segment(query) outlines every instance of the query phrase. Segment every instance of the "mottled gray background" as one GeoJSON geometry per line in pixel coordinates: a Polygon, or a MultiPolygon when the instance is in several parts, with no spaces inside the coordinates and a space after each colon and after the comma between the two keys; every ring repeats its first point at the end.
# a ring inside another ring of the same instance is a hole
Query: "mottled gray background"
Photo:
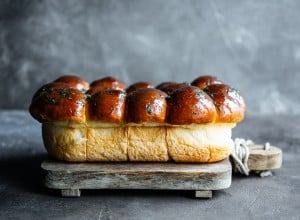
{"type": "Polygon", "coordinates": [[[157,83],[170,80],[189,81],[202,74],[213,74],[242,91],[247,102],[249,115],[281,113],[300,113],[299,91],[300,72],[300,1],[294,0],[269,1],[259,0],[252,1],[228,0],[201,1],[197,0],[183,1],[177,0],[163,1],[159,0],[145,1],[122,0],[106,1],[53,0],[43,1],[21,1],[1,0],[0,8],[0,108],[27,108],[33,93],[40,85],[54,79],[62,74],[75,73],[89,81],[108,75],[112,75],[119,78],[128,84],[140,80],[145,80],[157,83]]]}

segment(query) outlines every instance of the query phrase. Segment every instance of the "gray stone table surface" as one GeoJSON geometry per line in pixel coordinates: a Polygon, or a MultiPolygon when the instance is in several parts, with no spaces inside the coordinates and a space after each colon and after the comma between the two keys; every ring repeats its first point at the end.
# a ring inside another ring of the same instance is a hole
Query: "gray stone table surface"
{"type": "Polygon", "coordinates": [[[251,138],[258,143],[269,142],[283,149],[283,165],[281,169],[274,172],[272,177],[261,178],[253,174],[248,177],[234,175],[229,189],[214,192],[213,198],[208,200],[194,199],[192,192],[182,191],[122,190],[83,190],[81,198],[61,198],[58,191],[46,189],[42,184],[45,173],[41,170],[40,165],[47,156],[42,143],[40,125],[30,117],[26,111],[0,111],[0,219],[300,219],[300,165],[299,161],[300,147],[300,115],[284,115],[262,116],[247,118],[234,129],[233,136],[251,138]]]}

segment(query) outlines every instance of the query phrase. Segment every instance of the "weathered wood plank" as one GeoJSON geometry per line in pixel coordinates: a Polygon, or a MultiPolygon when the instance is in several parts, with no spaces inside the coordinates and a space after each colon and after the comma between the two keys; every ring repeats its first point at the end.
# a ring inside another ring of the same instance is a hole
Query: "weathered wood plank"
{"type": "Polygon", "coordinates": [[[159,189],[182,190],[215,190],[227,188],[231,185],[231,165],[228,159],[216,163],[204,164],[187,164],[165,163],[68,163],[53,161],[46,161],[42,163],[42,168],[48,171],[45,181],[45,185],[50,188],[63,189],[77,188],[78,189],[159,189]]]}
{"type": "Polygon", "coordinates": [[[198,173],[205,173],[216,172],[216,168],[219,172],[223,172],[228,170],[228,159],[219,162],[213,163],[170,163],[172,162],[164,163],[134,162],[114,162],[80,163],[60,162],[62,161],[47,160],[42,163],[42,168],[49,171],[66,171],[70,172],[75,171],[94,171],[106,173],[134,173],[138,172],[155,173],[160,172],[167,173],[184,173],[188,172],[189,173],[194,171],[198,173]]]}

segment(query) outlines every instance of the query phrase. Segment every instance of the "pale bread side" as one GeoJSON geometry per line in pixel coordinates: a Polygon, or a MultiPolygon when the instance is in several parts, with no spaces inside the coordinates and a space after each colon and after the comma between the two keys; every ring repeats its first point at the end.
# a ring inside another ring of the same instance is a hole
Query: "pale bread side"
{"type": "Polygon", "coordinates": [[[128,161],[127,152],[128,140],[127,133],[127,129],[124,127],[93,127],[91,128],[87,128],[87,146],[86,144],[87,150],[87,161],[128,161]]]}
{"type": "Polygon", "coordinates": [[[136,126],[129,126],[128,129],[128,156],[130,161],[147,161],[164,162],[169,160],[168,151],[166,141],[166,130],[164,126],[158,127],[136,126]]]}
{"type": "Polygon", "coordinates": [[[61,160],[77,162],[90,161],[142,161],[165,162],[171,160],[178,162],[193,162],[198,163],[219,161],[229,156],[233,147],[233,142],[231,138],[231,129],[236,125],[232,123],[223,123],[199,125],[181,126],[118,126],[92,126],[86,127],[85,125],[77,126],[58,123],[43,123],[42,129],[44,144],[50,156],[61,160]]]}
{"type": "Polygon", "coordinates": [[[182,127],[167,127],[167,134],[166,138],[168,146],[168,151],[170,156],[174,161],[179,162],[213,162],[218,161],[224,159],[230,155],[233,145],[231,137],[231,130],[234,124],[222,124],[195,125],[192,126],[182,127]]]}
{"type": "Polygon", "coordinates": [[[57,159],[66,161],[75,162],[80,162],[86,161],[86,127],[77,127],[77,128],[58,125],[54,123],[42,123],[42,134],[45,147],[49,154],[51,156],[57,159]]]}

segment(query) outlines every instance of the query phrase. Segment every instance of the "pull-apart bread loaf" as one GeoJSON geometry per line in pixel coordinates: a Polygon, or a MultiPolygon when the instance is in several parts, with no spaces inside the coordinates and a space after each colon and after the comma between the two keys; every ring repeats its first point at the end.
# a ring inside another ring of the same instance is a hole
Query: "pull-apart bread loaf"
{"type": "Polygon", "coordinates": [[[233,142],[231,138],[231,129],[239,122],[243,120],[246,108],[243,98],[236,89],[223,83],[215,77],[209,76],[201,76],[190,83],[164,82],[155,87],[152,83],[144,82],[137,82],[127,88],[122,82],[112,77],[106,77],[95,81],[90,84],[76,76],[63,76],[43,86],[34,94],[30,108],[30,114],[42,124],[42,131],[44,144],[50,156],[59,160],[79,162],[90,161],[147,161],[164,162],[168,161],[183,162],[214,162],[224,159],[229,156],[233,146],[233,142]]]}

